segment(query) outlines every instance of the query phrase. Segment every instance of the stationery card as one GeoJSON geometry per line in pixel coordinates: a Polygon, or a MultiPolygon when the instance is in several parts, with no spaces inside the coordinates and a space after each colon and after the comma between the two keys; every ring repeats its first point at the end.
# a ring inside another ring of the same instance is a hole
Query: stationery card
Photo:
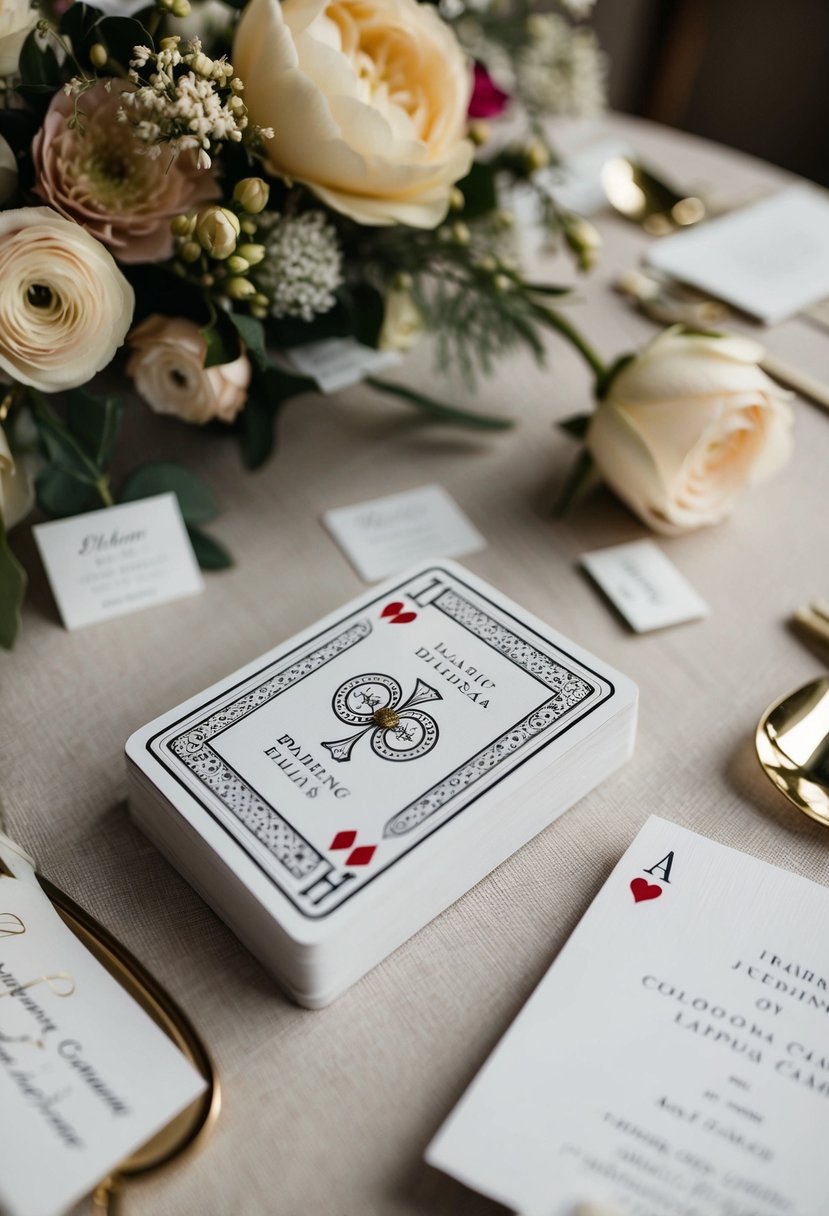
{"type": "Polygon", "coordinates": [[[636,632],[643,632],[700,618],[708,614],[708,606],[656,544],[648,539],[588,552],[581,557],[581,564],[636,632]]]}
{"type": "Polygon", "coordinates": [[[134,611],[193,595],[203,590],[203,582],[175,494],[167,493],[133,502],[35,526],[33,532],[65,627],[71,630],[134,611]]]}
{"type": "Polygon", "coordinates": [[[402,357],[395,351],[382,351],[363,345],[351,337],[325,339],[290,348],[285,352],[291,362],[298,371],[316,380],[319,389],[326,394],[334,393],[359,382],[369,375],[399,365],[402,357]]]}
{"type": "Polygon", "coordinates": [[[367,896],[384,873],[396,884],[428,876],[430,866],[460,864],[459,849],[447,846],[487,794],[518,769],[527,780],[636,699],[635,687],[615,672],[605,676],[591,667],[594,661],[492,588],[450,563],[428,563],[409,575],[353,602],[280,648],[133,735],[126,746],[129,759],[143,770],[159,793],[181,810],[183,788],[190,796],[188,811],[206,834],[210,819],[237,843],[286,898],[282,916],[294,934],[308,935],[308,926],[367,896]]]}
{"type": "Polygon", "coordinates": [[[653,816],[623,856],[554,964],[427,1151],[427,1161],[527,1216],[571,1216],[578,1205],[591,1203],[633,1216],[825,1216],[829,1199],[829,1161],[825,1135],[829,1080],[829,890],[653,816]]]}
{"type": "Polygon", "coordinates": [[[67,1210],[197,1097],[205,1087],[203,1079],[165,1035],[65,926],[30,872],[28,878],[0,876],[0,1146],[0,1210],[12,1216],[54,1216],[67,1210]]]}
{"type": "Polygon", "coordinates": [[[324,524],[356,570],[367,583],[396,574],[417,562],[428,558],[457,557],[478,551],[485,547],[486,541],[446,491],[438,485],[431,485],[327,512],[322,516],[324,524]]]}
{"type": "Polygon", "coordinates": [[[725,215],[651,244],[646,260],[648,264],[733,305],[769,324],[777,323],[829,295],[829,199],[816,188],[794,186],[749,207],[725,215]]]}

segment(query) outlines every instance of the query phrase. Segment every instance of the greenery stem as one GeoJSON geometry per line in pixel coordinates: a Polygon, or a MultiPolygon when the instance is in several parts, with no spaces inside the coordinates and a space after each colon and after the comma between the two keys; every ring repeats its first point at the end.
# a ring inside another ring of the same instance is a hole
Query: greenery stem
{"type": "Polygon", "coordinates": [[[105,507],[111,507],[115,505],[115,501],[111,492],[109,482],[109,477],[105,476],[96,482],[96,488],[105,507]]]}
{"type": "Polygon", "coordinates": [[[546,319],[547,323],[569,341],[574,348],[579,352],[593,372],[595,379],[597,392],[600,390],[607,376],[607,368],[594,349],[574,326],[559,313],[551,309],[539,305],[539,312],[546,319]]]}

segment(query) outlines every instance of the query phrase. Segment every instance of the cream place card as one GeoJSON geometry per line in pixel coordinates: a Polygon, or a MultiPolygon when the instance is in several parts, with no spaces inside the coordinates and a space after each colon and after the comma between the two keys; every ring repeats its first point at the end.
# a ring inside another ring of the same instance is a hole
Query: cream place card
{"type": "Polygon", "coordinates": [[[584,554],[580,562],[636,632],[643,632],[704,617],[709,610],[707,605],[656,544],[648,539],[609,547],[584,554]]]}
{"type": "Polygon", "coordinates": [[[769,324],[774,324],[829,296],[829,197],[815,187],[795,186],[750,206],[654,243],[647,252],[647,264],[733,305],[769,324]]]}
{"type": "Polygon", "coordinates": [[[28,877],[0,877],[0,1146],[0,1210],[7,1216],[56,1216],[69,1208],[203,1092],[205,1081],[156,1025],[68,930],[29,871],[28,877]]]}
{"type": "Polygon", "coordinates": [[[364,345],[351,338],[330,338],[287,349],[286,355],[297,370],[314,379],[322,392],[327,394],[336,392],[359,382],[368,376],[401,364],[401,357],[396,351],[381,351],[364,345]]]}
{"type": "Polygon", "coordinates": [[[486,541],[447,492],[439,485],[428,485],[417,489],[329,511],[322,516],[324,524],[362,578],[368,583],[398,573],[417,562],[430,558],[457,557],[478,551],[486,547],[486,541]]]}
{"type": "Polygon", "coordinates": [[[35,526],[33,531],[64,625],[70,630],[202,592],[203,581],[174,492],[35,526]]]}
{"type": "Polygon", "coordinates": [[[825,1216],[829,1194],[829,1161],[825,1135],[829,1082],[829,892],[825,887],[716,843],[660,818],[651,817],[623,856],[555,962],[426,1153],[429,1162],[526,1216],[573,1216],[581,1207],[636,1216],[825,1216]]]}

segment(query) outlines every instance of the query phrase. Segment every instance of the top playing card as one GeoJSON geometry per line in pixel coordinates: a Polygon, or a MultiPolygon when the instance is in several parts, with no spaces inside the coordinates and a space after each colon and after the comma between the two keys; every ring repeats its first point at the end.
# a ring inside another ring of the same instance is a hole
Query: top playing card
{"type": "Polygon", "coordinates": [[[147,752],[248,855],[303,917],[317,919],[335,912],[462,812],[468,814],[503,778],[557,750],[550,746],[617,696],[614,684],[561,645],[565,641],[493,590],[450,563],[440,563],[359,599],[249,668],[240,682],[236,675],[132,737],[127,754],[158,783],[147,752]]]}

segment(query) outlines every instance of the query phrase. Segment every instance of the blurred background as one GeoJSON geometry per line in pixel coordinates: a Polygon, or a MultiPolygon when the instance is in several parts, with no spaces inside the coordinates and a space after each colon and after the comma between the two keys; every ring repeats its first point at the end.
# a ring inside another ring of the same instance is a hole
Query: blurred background
{"type": "Polygon", "coordinates": [[[829,0],[664,0],[598,0],[591,22],[609,59],[609,102],[613,109],[645,117],[745,150],[829,187],[829,0]]]}

